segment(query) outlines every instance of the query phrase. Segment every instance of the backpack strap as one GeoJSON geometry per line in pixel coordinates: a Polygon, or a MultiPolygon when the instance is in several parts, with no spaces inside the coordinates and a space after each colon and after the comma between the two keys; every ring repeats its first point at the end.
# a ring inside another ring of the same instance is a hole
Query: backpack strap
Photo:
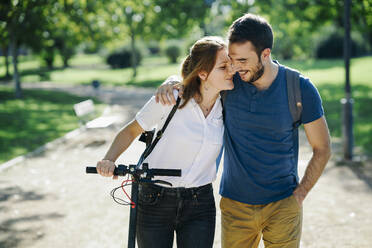
{"type": "Polygon", "coordinates": [[[221,98],[220,99],[222,107],[223,122],[224,121],[225,123],[225,109],[224,105],[226,98],[226,93],[227,95],[226,91],[221,91],[220,94],[221,98]]]}
{"type": "Polygon", "coordinates": [[[293,128],[298,128],[301,123],[302,103],[301,97],[300,82],[300,73],[297,71],[290,68],[286,67],[286,76],[287,86],[288,100],[289,108],[293,121],[293,128]]]}

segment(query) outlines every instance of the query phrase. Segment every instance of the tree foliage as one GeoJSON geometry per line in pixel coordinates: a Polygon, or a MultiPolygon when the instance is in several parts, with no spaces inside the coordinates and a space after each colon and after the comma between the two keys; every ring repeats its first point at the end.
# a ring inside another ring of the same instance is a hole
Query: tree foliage
{"type": "MultiPolygon", "coordinates": [[[[316,44],[314,41],[329,35],[329,30],[333,28],[335,30],[342,30],[344,23],[344,0],[259,0],[237,0],[233,1],[219,0],[219,11],[226,16],[226,26],[228,26],[237,18],[248,12],[258,14],[266,18],[274,28],[275,41],[273,54],[283,58],[302,57],[308,57],[312,55],[316,44]]],[[[351,10],[352,30],[361,34],[366,42],[372,45],[372,0],[353,0],[351,10]]]]}
{"type": "Polygon", "coordinates": [[[80,0],[69,1],[65,0],[60,0],[58,1],[54,1],[52,7],[47,10],[47,27],[43,33],[43,49],[54,51],[56,50],[61,55],[65,67],[67,67],[69,59],[73,56],[76,51],[76,47],[83,43],[88,43],[96,51],[104,42],[112,37],[112,33],[107,19],[111,18],[110,13],[105,12],[105,6],[103,2],[91,0],[90,1],[80,0]]]}
{"type": "Polygon", "coordinates": [[[199,1],[177,0],[154,0],[155,7],[154,8],[158,10],[156,15],[152,24],[152,30],[157,30],[155,38],[178,38],[183,37],[188,34],[196,26],[201,26],[203,29],[203,24],[209,13],[210,7],[213,1],[197,0],[199,1]]]}
{"type": "MultiPolygon", "coordinates": [[[[13,57],[14,75],[17,95],[20,95],[20,85],[17,66],[17,52],[20,46],[29,47],[43,58],[48,66],[53,66],[54,57],[58,54],[62,57],[64,66],[68,66],[69,59],[73,56],[79,46],[84,45],[92,51],[96,51],[110,41],[117,40],[123,43],[130,41],[131,48],[134,52],[138,39],[147,41],[182,38],[192,35],[224,35],[227,28],[235,19],[248,12],[263,15],[273,26],[275,38],[273,55],[280,58],[305,58],[311,56],[315,50],[315,46],[333,33],[341,33],[344,23],[344,0],[209,0],[197,0],[193,1],[183,0],[110,0],[106,1],[98,0],[3,0],[0,5],[0,46],[4,54],[11,47],[13,57]]],[[[370,52],[372,48],[372,0],[352,0],[352,31],[358,33],[369,46],[370,52]]],[[[135,77],[137,64],[135,53],[131,60],[135,77]]]]}

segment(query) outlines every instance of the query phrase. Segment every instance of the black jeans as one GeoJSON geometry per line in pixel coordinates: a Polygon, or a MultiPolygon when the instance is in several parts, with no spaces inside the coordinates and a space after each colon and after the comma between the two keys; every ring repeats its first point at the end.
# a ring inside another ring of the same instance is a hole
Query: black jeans
{"type": "Polygon", "coordinates": [[[212,185],[210,184],[195,188],[167,188],[149,184],[141,184],[139,193],[137,219],[137,242],[139,248],[169,248],[173,246],[174,233],[176,232],[177,248],[208,248],[213,246],[215,227],[216,211],[212,185]]]}

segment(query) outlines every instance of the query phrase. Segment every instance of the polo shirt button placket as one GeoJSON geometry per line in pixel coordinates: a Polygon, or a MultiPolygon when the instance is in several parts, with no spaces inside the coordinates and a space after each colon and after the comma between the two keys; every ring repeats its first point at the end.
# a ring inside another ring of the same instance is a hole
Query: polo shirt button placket
{"type": "Polygon", "coordinates": [[[200,147],[199,151],[196,157],[196,161],[195,159],[196,164],[199,164],[201,158],[200,157],[201,153],[202,155],[203,148],[205,145],[207,136],[208,128],[207,129],[208,124],[208,120],[205,120],[204,125],[203,136],[202,143],[200,147]]]}
{"type": "Polygon", "coordinates": [[[258,93],[257,89],[254,86],[251,90],[252,95],[251,99],[252,99],[250,103],[250,112],[255,112],[256,110],[257,101],[258,93]]]}
{"type": "Polygon", "coordinates": [[[254,87],[252,87],[251,90],[252,95],[255,95],[257,93],[257,89],[254,87]]]}

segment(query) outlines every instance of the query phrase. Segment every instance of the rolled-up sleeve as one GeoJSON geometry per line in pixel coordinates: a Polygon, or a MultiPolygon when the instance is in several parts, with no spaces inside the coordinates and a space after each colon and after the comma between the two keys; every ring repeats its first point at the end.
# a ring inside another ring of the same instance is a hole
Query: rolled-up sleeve
{"type": "MultiPolygon", "coordinates": [[[[160,103],[156,103],[154,95],[142,108],[136,115],[135,118],[136,120],[142,128],[143,130],[148,131],[152,130],[152,129],[157,127],[160,122],[161,124],[170,112],[173,106],[167,106],[169,105],[164,106],[160,103]]],[[[178,91],[177,91],[173,93],[176,98],[178,95],[178,91]]]]}

